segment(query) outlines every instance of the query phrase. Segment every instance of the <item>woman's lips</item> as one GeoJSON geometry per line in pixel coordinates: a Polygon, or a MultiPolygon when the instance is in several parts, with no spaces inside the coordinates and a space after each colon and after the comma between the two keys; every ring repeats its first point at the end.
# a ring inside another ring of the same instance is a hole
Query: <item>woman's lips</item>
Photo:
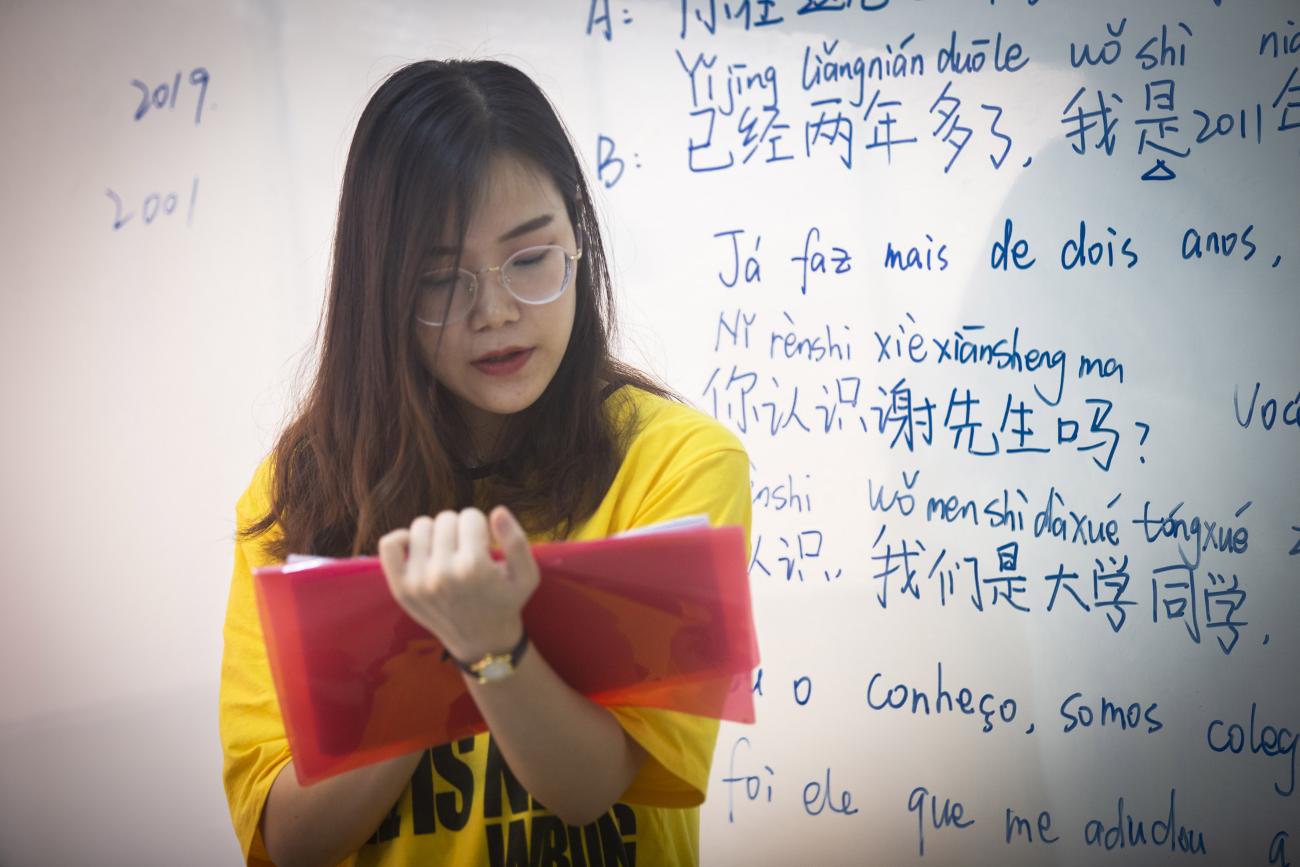
{"type": "Polygon", "coordinates": [[[515,373],[525,365],[533,353],[533,348],[516,351],[510,354],[497,356],[472,362],[473,366],[481,372],[494,376],[503,376],[515,373]]]}

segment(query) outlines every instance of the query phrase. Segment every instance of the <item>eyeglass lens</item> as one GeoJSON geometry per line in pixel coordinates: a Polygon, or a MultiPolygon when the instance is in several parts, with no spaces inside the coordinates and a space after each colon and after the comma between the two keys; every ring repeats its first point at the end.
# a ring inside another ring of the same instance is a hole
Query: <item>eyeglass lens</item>
{"type": "MultiPolygon", "coordinates": [[[[500,278],[507,290],[519,301],[530,304],[542,304],[556,299],[564,290],[570,276],[570,261],[564,249],[557,246],[540,246],[517,251],[501,268],[500,278]]],[[[442,324],[454,322],[467,316],[473,308],[477,278],[467,270],[441,269],[426,273],[419,281],[416,313],[418,320],[428,324],[442,324]]],[[[485,274],[482,279],[492,279],[485,274]]]]}

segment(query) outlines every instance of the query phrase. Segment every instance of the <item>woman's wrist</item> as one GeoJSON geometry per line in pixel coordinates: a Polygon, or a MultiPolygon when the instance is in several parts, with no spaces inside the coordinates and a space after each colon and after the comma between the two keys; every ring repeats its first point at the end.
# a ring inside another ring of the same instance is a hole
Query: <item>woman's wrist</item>
{"type": "Polygon", "coordinates": [[[508,650],[497,652],[489,652],[476,659],[455,659],[468,679],[483,684],[495,683],[510,678],[519,666],[530,644],[527,632],[521,628],[520,636],[508,650]]]}
{"type": "Polygon", "coordinates": [[[450,656],[464,667],[475,663],[489,656],[510,654],[525,635],[522,619],[517,619],[510,624],[499,629],[494,629],[489,633],[477,634],[454,646],[446,646],[450,656]]]}

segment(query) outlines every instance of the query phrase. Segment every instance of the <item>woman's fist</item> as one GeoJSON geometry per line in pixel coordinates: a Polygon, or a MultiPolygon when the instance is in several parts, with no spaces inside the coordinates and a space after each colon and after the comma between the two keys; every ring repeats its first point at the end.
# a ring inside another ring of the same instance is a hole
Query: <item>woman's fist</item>
{"type": "Polygon", "coordinates": [[[497,506],[488,517],[476,508],[441,512],[434,518],[419,516],[408,529],[394,530],[380,539],[377,551],[392,594],[408,615],[432,632],[455,659],[471,663],[487,654],[509,651],[522,635],[522,609],[539,584],[539,572],[522,528],[506,506],[497,506]],[[504,560],[494,560],[489,547],[493,540],[503,552],[504,560]]]}

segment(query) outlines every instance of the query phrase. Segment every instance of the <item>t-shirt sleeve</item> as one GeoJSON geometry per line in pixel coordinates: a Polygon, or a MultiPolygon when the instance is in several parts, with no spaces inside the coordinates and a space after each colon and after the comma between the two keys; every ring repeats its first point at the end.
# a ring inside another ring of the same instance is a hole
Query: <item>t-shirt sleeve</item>
{"type": "MultiPolygon", "coordinates": [[[[251,568],[271,563],[260,551],[268,535],[236,543],[232,580],[224,628],[224,648],[220,678],[219,727],[223,751],[223,781],[234,827],[247,865],[271,865],[258,826],[272,782],[291,758],[267,657],[258,613],[251,568]]],[[[236,508],[237,526],[241,528],[262,517],[269,499],[269,463],[264,461],[236,508]]]]}
{"type": "MultiPolygon", "coordinates": [[[[664,807],[695,807],[704,801],[719,724],[715,719],[666,710],[631,707],[609,708],[625,731],[648,752],[647,761],[620,800],[630,803],[664,807]]],[[[644,497],[631,526],[642,526],[694,514],[707,514],[713,526],[740,525],[744,530],[747,557],[750,543],[751,507],[748,458],[737,440],[727,434],[720,446],[688,459],[683,466],[668,473],[644,497]]]]}

